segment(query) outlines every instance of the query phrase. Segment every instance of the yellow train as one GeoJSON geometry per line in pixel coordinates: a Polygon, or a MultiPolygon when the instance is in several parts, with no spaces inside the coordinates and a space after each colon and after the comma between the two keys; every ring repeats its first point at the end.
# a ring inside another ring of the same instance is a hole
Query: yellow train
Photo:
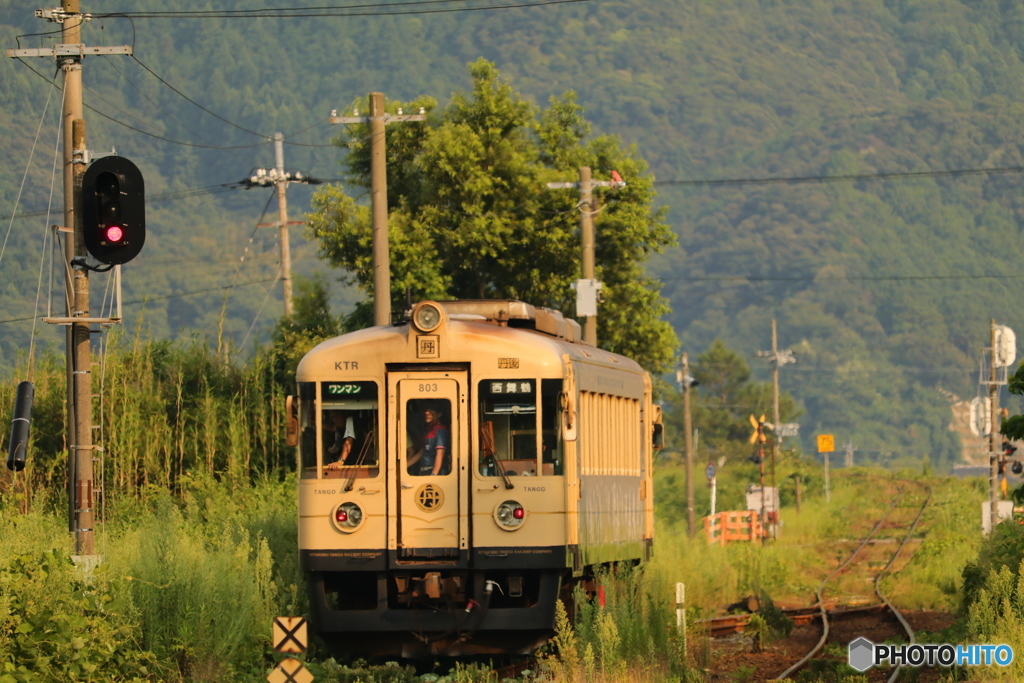
{"type": "Polygon", "coordinates": [[[650,377],[635,362],[581,342],[579,325],[557,312],[516,301],[423,301],[414,306],[407,322],[370,328],[322,342],[303,358],[297,369],[297,396],[289,397],[289,439],[298,449],[299,546],[301,567],[307,573],[314,630],[337,652],[408,657],[529,652],[552,633],[556,600],[569,597],[576,582],[588,580],[597,566],[620,562],[642,562],[651,556],[653,537],[652,453],[661,440],[661,411],[652,401],[650,377]]]}

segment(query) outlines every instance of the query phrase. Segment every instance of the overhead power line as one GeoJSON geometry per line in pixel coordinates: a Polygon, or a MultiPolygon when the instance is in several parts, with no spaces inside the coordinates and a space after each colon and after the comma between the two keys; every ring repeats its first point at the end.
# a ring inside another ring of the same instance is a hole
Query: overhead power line
{"type": "MultiPolygon", "coordinates": [[[[227,146],[222,146],[194,143],[176,140],[152,133],[123,122],[97,109],[89,104],[82,104],[85,108],[112,122],[144,135],[170,143],[194,148],[226,150],[254,148],[271,144],[272,140],[268,139],[262,142],[243,145],[227,146]]],[[[49,84],[49,79],[20,58],[16,59],[37,76],[49,84]]]]}
{"type": "MultiPolygon", "coordinates": [[[[121,305],[136,305],[156,301],[180,298],[198,294],[228,290],[258,284],[276,281],[278,277],[253,280],[241,283],[206,288],[162,296],[148,297],[141,299],[126,301],[121,305]]],[[[35,316],[25,316],[23,317],[0,320],[0,324],[2,324],[32,320],[35,316]]]]}
{"type": "Polygon", "coordinates": [[[978,275],[964,274],[939,274],[935,275],[847,276],[760,276],[727,275],[687,276],[682,275],[659,277],[655,275],[655,279],[665,282],[685,281],[690,282],[722,281],[727,282],[771,282],[775,281],[786,282],[817,281],[903,281],[926,280],[941,280],[1024,279],[1024,274],[1001,275],[997,274],[982,274],[978,275]]]}
{"type": "Polygon", "coordinates": [[[196,11],[138,12],[94,13],[90,16],[97,18],[167,19],[195,18],[200,19],[218,18],[235,19],[272,18],[312,18],[358,16],[381,16],[499,10],[587,2],[591,0],[544,0],[537,2],[483,5],[426,9],[405,9],[389,10],[388,7],[405,7],[418,5],[443,4],[462,4],[472,0],[421,0],[416,2],[406,2],[341,6],[332,6],[317,8],[271,8],[259,10],[218,10],[196,11]]]}
{"type": "Polygon", "coordinates": [[[1024,165],[992,168],[971,168],[925,171],[887,172],[856,174],[801,176],[700,179],[688,180],[684,179],[662,180],[653,182],[654,186],[705,186],[726,185],[781,184],[841,182],[880,180],[983,175],[1015,174],[1024,172],[1024,165]]]}
{"type": "MultiPolygon", "coordinates": [[[[243,182],[234,182],[222,184],[195,188],[190,188],[159,194],[152,195],[146,198],[146,202],[155,202],[168,201],[206,195],[218,194],[247,187],[243,182]]],[[[42,210],[22,213],[11,216],[0,217],[0,221],[5,221],[13,219],[22,219],[47,215],[47,211],[42,210]]]]}
{"type": "Polygon", "coordinates": [[[176,88],[138,59],[137,55],[131,54],[132,58],[147,72],[167,87],[184,99],[198,108],[225,123],[244,132],[263,138],[270,138],[266,135],[249,129],[239,125],[225,118],[214,112],[192,99],[176,88]]]}

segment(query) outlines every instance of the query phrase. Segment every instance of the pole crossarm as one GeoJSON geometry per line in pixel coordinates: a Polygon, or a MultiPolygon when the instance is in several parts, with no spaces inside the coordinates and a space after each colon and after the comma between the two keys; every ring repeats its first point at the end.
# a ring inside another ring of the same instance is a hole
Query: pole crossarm
{"type": "Polygon", "coordinates": [[[358,116],[337,116],[332,114],[328,120],[330,124],[354,124],[369,123],[373,120],[383,118],[385,125],[398,122],[421,121],[426,121],[426,115],[421,108],[421,113],[408,115],[404,114],[393,115],[387,114],[382,117],[358,116]]]}
{"type": "Polygon", "coordinates": [[[128,45],[111,47],[90,47],[83,44],[58,44],[48,48],[7,49],[6,54],[9,58],[38,57],[65,58],[70,57],[80,59],[87,55],[110,55],[114,54],[133,55],[132,47],[128,45]]]}
{"type": "Polygon", "coordinates": [[[784,350],[778,350],[777,352],[769,351],[757,351],[756,356],[760,358],[767,358],[769,363],[773,365],[782,366],[797,362],[791,350],[786,349],[784,350]]]}
{"type": "MultiPolygon", "coordinates": [[[[617,189],[626,187],[626,181],[590,181],[590,187],[610,188],[617,189]]],[[[548,189],[575,189],[580,187],[579,182],[550,182],[545,184],[548,189]]]]}

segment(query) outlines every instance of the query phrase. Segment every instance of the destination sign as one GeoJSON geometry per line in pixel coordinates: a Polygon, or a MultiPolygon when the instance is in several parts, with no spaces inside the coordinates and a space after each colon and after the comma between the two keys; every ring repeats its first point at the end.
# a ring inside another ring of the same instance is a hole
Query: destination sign
{"type": "Polygon", "coordinates": [[[361,382],[321,382],[321,395],[324,400],[328,400],[332,398],[350,398],[371,399],[377,397],[377,384],[371,381],[361,382]]]}

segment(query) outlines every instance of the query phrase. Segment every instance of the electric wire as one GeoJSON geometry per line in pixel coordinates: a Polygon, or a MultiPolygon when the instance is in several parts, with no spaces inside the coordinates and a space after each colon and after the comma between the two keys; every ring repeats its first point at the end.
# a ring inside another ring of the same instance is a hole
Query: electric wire
{"type": "MultiPolygon", "coordinates": [[[[46,218],[43,224],[43,239],[37,278],[37,288],[33,310],[33,319],[30,337],[28,368],[28,381],[34,381],[36,332],[39,314],[39,302],[42,286],[42,280],[47,252],[52,250],[46,249],[50,233],[49,220],[54,194],[55,183],[58,171],[58,161],[60,157],[60,147],[63,130],[63,116],[59,116],[56,128],[57,132],[55,142],[49,195],[47,207],[46,218]]],[[[61,111],[63,111],[64,99],[62,94],[61,111]]]]}
{"type": "MultiPolygon", "coordinates": [[[[234,190],[245,189],[245,185],[239,182],[233,182],[195,188],[188,188],[145,197],[147,204],[151,203],[174,200],[206,195],[220,194],[234,190]]],[[[40,211],[25,212],[11,216],[0,217],[0,220],[21,219],[46,215],[47,211],[39,210],[40,211]]]]}
{"type": "Polygon", "coordinates": [[[235,128],[247,133],[263,138],[268,138],[271,136],[248,129],[229,120],[212,111],[189,97],[152,70],[145,64],[133,53],[130,57],[146,71],[163,84],[184,99],[203,111],[235,128]]]}
{"type": "Polygon", "coordinates": [[[50,31],[34,33],[22,34],[15,36],[16,43],[19,49],[21,49],[20,39],[29,37],[42,36],[54,35],[63,32],[63,26],[54,30],[50,31]]]}
{"type": "Polygon", "coordinates": [[[283,269],[279,268],[276,276],[268,288],[262,303],[255,315],[253,321],[238,347],[239,351],[243,348],[247,340],[251,334],[271,294],[277,283],[281,278],[283,269]]]}
{"type": "Polygon", "coordinates": [[[406,0],[397,2],[322,6],[298,8],[270,8],[231,10],[179,10],[114,13],[110,16],[121,18],[157,18],[174,17],[197,18],[255,18],[266,17],[267,12],[280,13],[295,17],[302,17],[309,16],[318,17],[320,12],[329,11],[348,11],[354,9],[360,9],[396,6],[413,6],[454,4],[466,2],[468,0],[406,0]]]}
{"type": "Polygon", "coordinates": [[[956,177],[961,176],[1015,174],[1024,172],[1024,166],[1008,166],[987,168],[977,167],[954,169],[944,169],[928,171],[882,172],[874,173],[804,176],[728,178],[687,180],[680,179],[653,181],[654,186],[713,186],[775,184],[784,184],[842,182],[943,177],[956,177]]]}
{"type": "MultiPolygon", "coordinates": [[[[232,11],[214,10],[206,11],[132,12],[93,14],[94,17],[111,18],[117,17],[139,19],[195,18],[199,19],[220,18],[228,19],[275,18],[311,18],[365,16],[386,16],[499,10],[503,9],[524,8],[584,2],[591,0],[544,0],[539,2],[430,9],[412,9],[397,11],[350,11],[356,9],[405,5],[407,3],[392,3],[363,6],[332,7],[313,13],[300,13],[286,8],[276,9],[248,11],[240,10],[232,11]],[[244,14],[236,14],[231,12],[249,12],[244,14]]],[[[425,2],[407,4],[427,4],[425,2]]],[[[457,3],[461,0],[450,0],[457,3]]]]}
{"type": "MultiPolygon", "coordinates": [[[[253,243],[256,233],[266,214],[275,195],[271,192],[252,231],[241,256],[231,277],[230,282],[234,282],[237,278],[244,263],[247,255],[253,243]]],[[[227,308],[230,297],[231,291],[226,291],[222,301],[222,307],[219,318],[223,321],[227,314],[227,308]]],[[[270,289],[275,285],[281,272],[281,266],[279,265],[278,274],[274,279],[270,289]]],[[[249,333],[247,331],[246,340],[249,333]]],[[[260,310],[262,312],[262,304],[260,310]]]]}
{"type": "Polygon", "coordinates": [[[971,280],[1013,280],[1024,279],[1024,274],[1009,274],[1005,275],[995,274],[961,275],[945,274],[935,275],[909,275],[849,276],[821,277],[809,276],[685,276],[681,275],[654,277],[664,283],[669,282],[801,282],[812,281],[816,282],[841,281],[937,281],[948,280],[952,281],[971,280]]]}
{"type": "MultiPolygon", "coordinates": [[[[52,95],[56,82],[56,73],[51,82],[51,87],[48,91],[48,93],[33,142],[20,186],[14,204],[14,214],[16,214],[31,167],[34,156],[34,152],[38,142],[52,95]]],[[[12,215],[0,252],[0,265],[3,259],[14,222],[14,219],[12,215]]]]}
{"type": "MultiPolygon", "coordinates": [[[[120,75],[123,80],[127,83],[148,101],[156,107],[162,109],[161,105],[157,102],[140,88],[124,74],[108,56],[103,55],[104,61],[120,75]]],[[[167,114],[168,117],[187,131],[207,143],[211,142],[200,133],[192,129],[187,125],[171,114],[167,114]]]]}
{"type": "MultiPolygon", "coordinates": [[[[114,123],[144,135],[166,142],[183,146],[204,149],[228,150],[249,149],[268,145],[272,143],[269,139],[263,142],[243,145],[225,146],[207,145],[177,140],[156,134],[125,123],[111,116],[89,104],[82,104],[85,108],[114,123]]],[[[47,80],[45,76],[37,71],[21,58],[15,58],[21,63],[40,78],[47,80]]],[[[86,89],[91,93],[95,95],[93,91],[86,89]]],[[[96,96],[102,101],[102,97],[96,96]]]]}

